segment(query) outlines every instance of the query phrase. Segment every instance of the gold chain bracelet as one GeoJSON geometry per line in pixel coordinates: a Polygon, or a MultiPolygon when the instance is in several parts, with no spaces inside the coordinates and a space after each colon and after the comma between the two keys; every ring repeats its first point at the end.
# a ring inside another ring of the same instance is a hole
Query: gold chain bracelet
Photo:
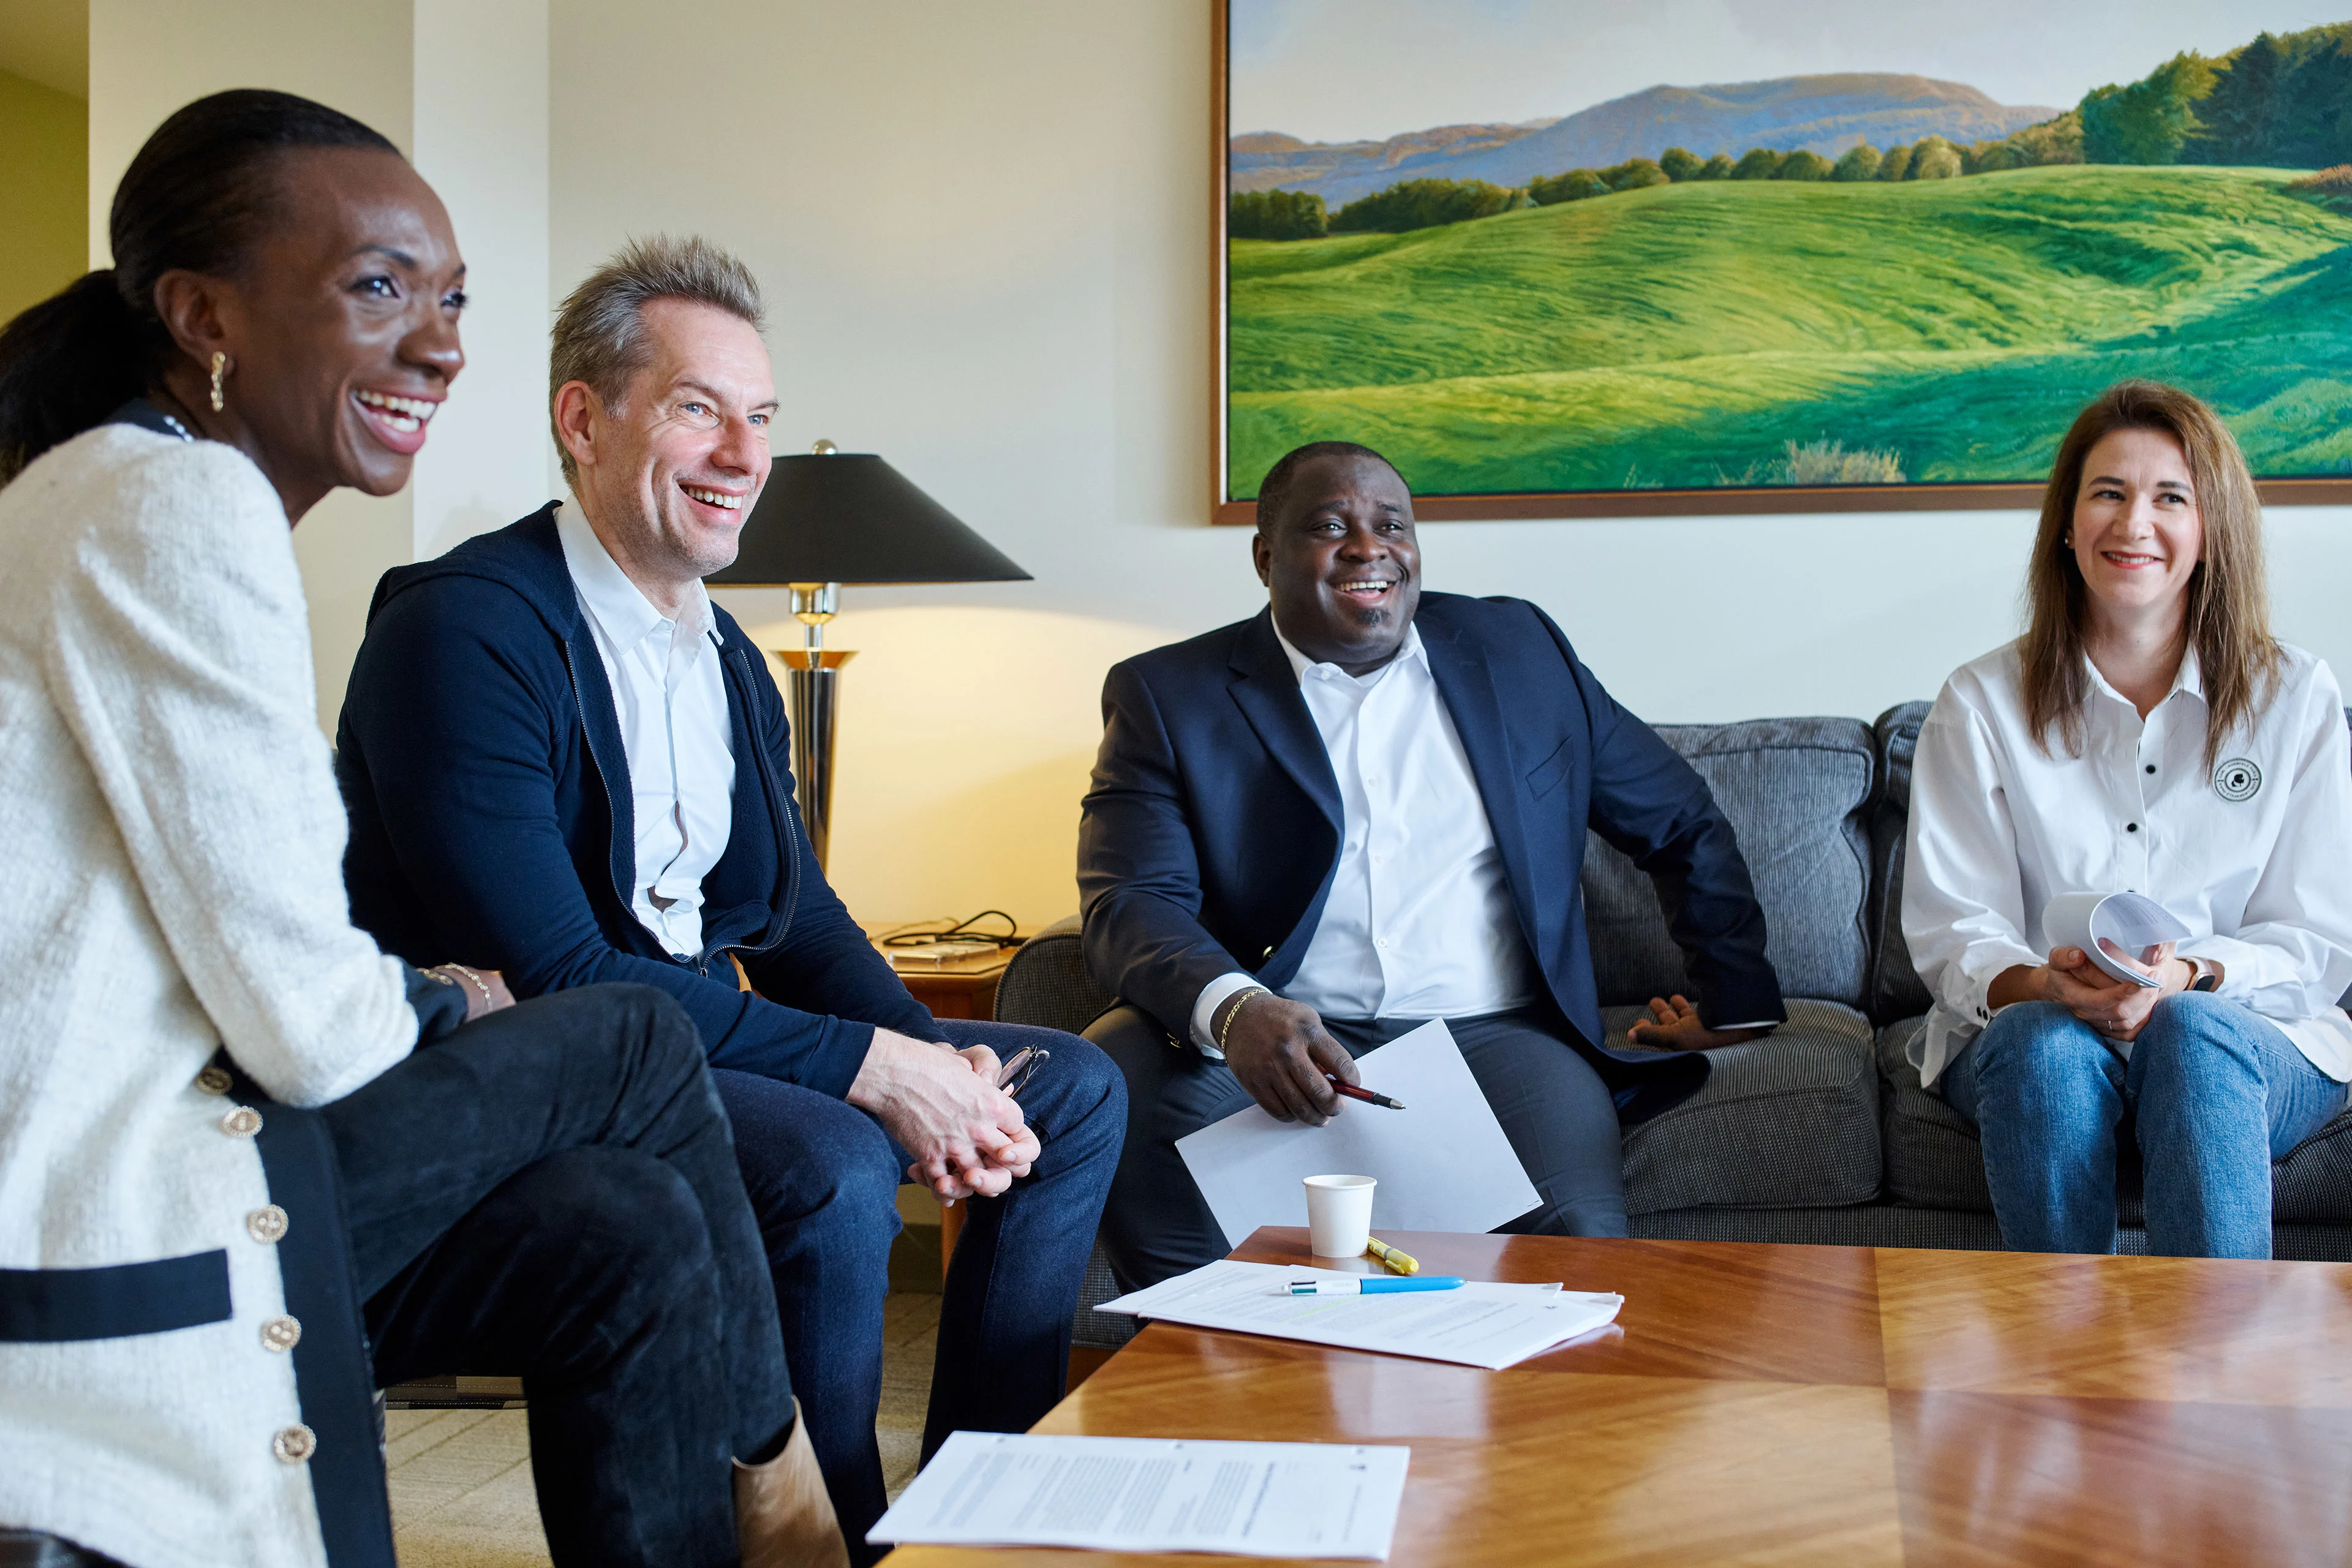
{"type": "Polygon", "coordinates": [[[486,1011],[492,1002],[492,995],[486,983],[477,972],[466,965],[451,962],[437,967],[444,971],[454,971],[462,975],[479,994],[486,1011]]]}
{"type": "Polygon", "coordinates": [[[1232,1004],[1217,1033],[1217,1047],[1221,1054],[1224,1051],[1227,1036],[1233,1024],[1249,999],[1260,994],[1272,994],[1265,987],[1250,987],[1242,991],[1232,1004]]]}

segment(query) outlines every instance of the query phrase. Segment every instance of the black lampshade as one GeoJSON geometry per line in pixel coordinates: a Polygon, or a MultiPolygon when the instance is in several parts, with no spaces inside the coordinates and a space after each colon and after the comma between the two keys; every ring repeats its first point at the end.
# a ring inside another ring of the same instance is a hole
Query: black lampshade
{"type": "Polygon", "coordinates": [[[705,580],[721,586],[781,585],[793,583],[892,584],[953,583],[1031,580],[1027,574],[877,455],[835,453],[788,455],[775,458],[765,488],[745,526],[736,563],[705,580]]]}

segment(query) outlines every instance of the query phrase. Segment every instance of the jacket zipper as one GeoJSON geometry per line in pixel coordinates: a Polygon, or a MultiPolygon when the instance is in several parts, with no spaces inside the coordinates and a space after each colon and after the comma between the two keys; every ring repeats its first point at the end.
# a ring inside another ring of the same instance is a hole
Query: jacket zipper
{"type": "MultiPolygon", "coordinates": [[[[578,713],[582,721],[583,742],[606,801],[609,822],[616,821],[616,810],[604,770],[596,757],[590,740],[591,731],[583,697],[581,690],[570,642],[567,638],[562,644],[563,656],[578,713]]],[[[626,890],[615,880],[612,886],[625,910],[633,905],[626,890]]],[[[611,876],[611,855],[609,846],[606,858],[607,873],[611,876]]]]}
{"type": "MultiPolygon", "coordinates": [[[[754,725],[747,723],[747,729],[751,729],[755,759],[773,817],[784,824],[783,845],[786,859],[786,898],[782,924],[777,930],[772,946],[788,932],[796,911],[799,875],[799,833],[789,798],[781,795],[765,748],[754,725]]],[[[740,649],[735,651],[737,668],[744,688],[748,710],[752,689],[747,660],[740,649]]],[[[747,721],[753,716],[747,710],[747,721]]]]}
{"type": "Polygon", "coordinates": [[[707,978],[710,962],[738,951],[763,951],[779,943],[789,931],[796,910],[799,874],[798,858],[798,834],[791,810],[779,808],[779,790],[763,744],[752,721],[752,689],[747,661],[739,650],[731,650],[747,705],[747,729],[751,734],[754,763],[771,809],[771,816],[784,826],[783,847],[787,865],[785,906],[782,925],[776,928],[773,938],[759,950],[741,943],[729,943],[712,949],[704,954],[700,968],[707,978]]]}

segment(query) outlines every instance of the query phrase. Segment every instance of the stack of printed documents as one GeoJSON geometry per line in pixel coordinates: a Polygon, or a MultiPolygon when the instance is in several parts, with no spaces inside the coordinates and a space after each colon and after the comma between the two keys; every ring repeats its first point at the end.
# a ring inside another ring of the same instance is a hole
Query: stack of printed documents
{"type": "Polygon", "coordinates": [[[868,1534],[868,1542],[1002,1546],[1056,1546],[1132,1552],[1204,1552],[1269,1557],[1388,1559],[1411,1452],[1407,1447],[1240,1442],[958,1432],[950,1438],[868,1534]]]}
{"type": "Polygon", "coordinates": [[[1286,1289],[1292,1280],[1359,1278],[1337,1271],[1225,1259],[1099,1305],[1094,1310],[1209,1329],[1228,1330],[1500,1370],[1612,1322],[1623,1303],[1617,1294],[1567,1292],[1559,1284],[1468,1283],[1458,1289],[1395,1294],[1292,1296],[1286,1289]]]}

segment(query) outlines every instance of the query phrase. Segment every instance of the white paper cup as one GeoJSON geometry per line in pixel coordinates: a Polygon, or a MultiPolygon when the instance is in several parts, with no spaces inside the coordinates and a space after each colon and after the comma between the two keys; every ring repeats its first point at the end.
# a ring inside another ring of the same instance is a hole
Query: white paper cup
{"type": "Polygon", "coordinates": [[[1362,1175],[1326,1174],[1304,1177],[1312,1253],[1318,1257],[1346,1258],[1360,1257],[1367,1249],[1376,1179],[1362,1175]]]}

